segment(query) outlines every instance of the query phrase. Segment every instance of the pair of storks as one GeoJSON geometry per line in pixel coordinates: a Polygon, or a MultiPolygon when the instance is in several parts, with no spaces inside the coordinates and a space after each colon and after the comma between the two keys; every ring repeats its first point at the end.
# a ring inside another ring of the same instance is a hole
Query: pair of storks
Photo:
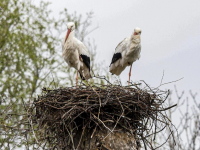
{"type": "MultiPolygon", "coordinates": [[[[90,55],[87,48],[86,47],[83,43],[76,38],[74,37],[75,25],[73,22],[69,22],[67,25],[68,30],[62,46],[63,46],[63,54],[64,60],[68,63],[69,67],[74,67],[77,71],[76,82],[76,86],[77,88],[78,77],[78,73],[79,73],[82,80],[88,79],[92,77],[90,71],[90,55]]],[[[135,61],[140,58],[141,47],[140,40],[141,30],[140,28],[136,28],[135,27],[134,32],[131,36],[126,38],[121,42],[118,44],[115,50],[110,66],[110,72],[113,74],[120,75],[123,70],[128,66],[130,66],[129,78],[129,82],[130,84],[130,80],[132,64],[135,61]]]]}

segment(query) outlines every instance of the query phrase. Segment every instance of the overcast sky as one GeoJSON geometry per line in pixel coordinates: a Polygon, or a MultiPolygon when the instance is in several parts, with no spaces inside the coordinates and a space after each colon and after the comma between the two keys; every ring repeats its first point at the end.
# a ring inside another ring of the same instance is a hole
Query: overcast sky
{"type": "MultiPolygon", "coordinates": [[[[139,27],[142,29],[141,42],[142,47],[140,60],[133,64],[131,81],[135,81],[144,80],[153,87],[159,86],[162,76],[164,70],[165,73],[163,82],[169,82],[185,77],[180,81],[175,83],[180,90],[187,90],[200,91],[199,83],[200,84],[200,0],[164,0],[160,1],[156,0],[147,1],[147,0],[142,1],[138,0],[128,0],[124,1],[120,0],[103,0],[99,1],[91,0],[48,0],[52,2],[50,6],[55,16],[66,7],[69,13],[73,13],[75,11],[79,14],[85,15],[88,12],[93,11],[94,13],[93,24],[91,28],[98,26],[100,27],[89,35],[88,38],[94,38],[97,45],[98,61],[105,60],[108,67],[109,65],[116,46],[121,41],[132,34],[135,27],[139,27]]],[[[129,66],[120,76],[124,84],[128,79],[129,66]]],[[[170,84],[162,88],[173,88],[175,84],[170,84]]],[[[36,2],[41,0],[35,0],[36,2]]]]}

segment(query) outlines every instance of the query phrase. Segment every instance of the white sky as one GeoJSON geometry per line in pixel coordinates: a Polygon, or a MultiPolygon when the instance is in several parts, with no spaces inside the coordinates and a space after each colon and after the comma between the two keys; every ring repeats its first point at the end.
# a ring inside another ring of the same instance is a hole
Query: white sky
{"type": "MultiPolygon", "coordinates": [[[[47,0],[52,2],[50,8],[53,11],[53,15],[57,16],[59,12],[65,8],[71,13],[76,12],[84,16],[87,12],[94,11],[93,25],[91,28],[98,26],[100,27],[89,35],[88,38],[94,38],[97,45],[98,60],[100,61],[105,60],[106,65],[109,67],[116,45],[126,37],[131,35],[135,27],[139,27],[142,29],[141,42],[142,47],[140,60],[133,64],[131,81],[135,81],[144,80],[153,87],[157,87],[160,83],[162,76],[164,70],[165,73],[163,82],[169,82],[185,77],[181,81],[163,86],[162,89],[166,89],[166,88],[174,90],[174,85],[176,84],[179,91],[184,90],[188,93],[189,90],[200,93],[200,15],[200,0],[119,0],[47,0]]],[[[129,67],[119,76],[124,84],[128,79],[129,67]]],[[[41,0],[34,0],[36,3],[41,0]]]]}
{"type": "MultiPolygon", "coordinates": [[[[178,82],[176,84],[180,90],[187,90],[191,89],[195,91],[199,91],[200,77],[200,10],[200,0],[190,0],[192,1],[184,0],[164,0],[160,1],[154,0],[149,1],[129,0],[124,1],[120,0],[100,0],[102,1],[88,0],[81,1],[79,0],[48,0],[52,2],[50,7],[52,10],[55,17],[62,9],[67,8],[69,13],[73,13],[75,11],[79,14],[85,15],[87,12],[94,11],[93,27],[99,26],[99,28],[87,36],[94,39],[97,45],[98,60],[105,60],[108,67],[109,65],[116,46],[121,41],[126,37],[131,35],[135,27],[140,27],[142,30],[141,40],[142,47],[141,58],[133,64],[132,75],[131,79],[134,81],[144,80],[152,86],[154,87],[159,85],[164,70],[165,71],[164,82],[170,82],[184,77],[185,78],[178,82]]],[[[129,68],[127,67],[125,71],[120,76],[124,84],[128,79],[129,68]]],[[[173,88],[174,84],[163,87],[166,88],[173,88]]],[[[41,0],[35,0],[36,2],[41,0]]]]}

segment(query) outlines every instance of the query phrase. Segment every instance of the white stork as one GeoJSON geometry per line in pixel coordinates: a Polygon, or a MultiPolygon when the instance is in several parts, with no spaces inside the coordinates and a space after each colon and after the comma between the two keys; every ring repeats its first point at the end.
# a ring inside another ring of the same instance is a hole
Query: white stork
{"type": "Polygon", "coordinates": [[[122,42],[119,43],[115,50],[115,52],[112,59],[110,66],[110,72],[113,74],[120,75],[123,70],[128,66],[130,66],[129,79],[129,84],[130,82],[130,78],[131,74],[132,64],[134,62],[138,59],[140,58],[141,46],[140,41],[141,43],[140,37],[141,33],[141,29],[137,27],[137,28],[134,29],[134,33],[129,37],[125,38],[122,42]]]}
{"type": "Polygon", "coordinates": [[[75,25],[73,22],[69,22],[67,25],[68,30],[62,46],[63,52],[62,56],[63,56],[65,61],[66,61],[69,66],[75,68],[77,71],[76,82],[76,86],[77,88],[78,76],[78,71],[80,75],[82,80],[88,79],[91,78],[90,69],[90,56],[88,51],[85,45],[80,41],[76,38],[74,37],[75,25]]]}

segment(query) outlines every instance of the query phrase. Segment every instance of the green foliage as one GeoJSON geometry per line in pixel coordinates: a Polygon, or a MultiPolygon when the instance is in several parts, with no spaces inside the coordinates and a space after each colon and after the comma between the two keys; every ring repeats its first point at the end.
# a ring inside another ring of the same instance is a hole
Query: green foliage
{"type": "Polygon", "coordinates": [[[2,96],[19,97],[23,97],[23,98],[28,96],[32,97],[38,87],[42,84],[46,84],[46,76],[50,70],[55,66],[57,54],[56,49],[57,45],[58,47],[59,40],[51,33],[50,28],[56,29],[55,28],[56,21],[48,16],[50,12],[47,8],[48,3],[41,2],[39,8],[32,5],[30,1],[4,0],[0,2],[0,7],[2,8],[0,16],[0,31],[1,35],[0,40],[0,51],[1,49],[0,58],[0,79],[1,89],[0,93],[2,96]]]}

